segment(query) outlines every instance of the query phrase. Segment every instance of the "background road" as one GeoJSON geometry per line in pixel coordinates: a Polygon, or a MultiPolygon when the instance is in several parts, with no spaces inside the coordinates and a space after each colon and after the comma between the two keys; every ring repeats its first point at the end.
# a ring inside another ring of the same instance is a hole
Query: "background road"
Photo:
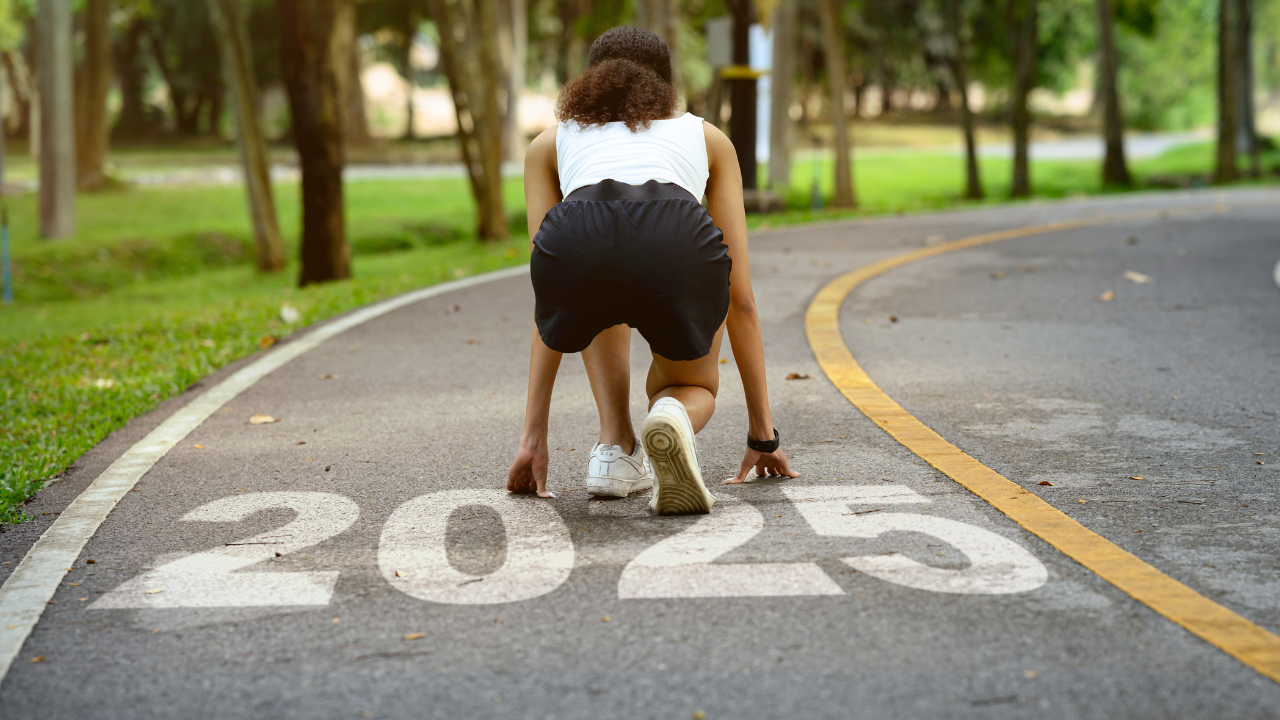
{"type": "MultiPolygon", "coordinates": [[[[645,495],[605,503],[588,498],[583,484],[596,418],[581,363],[569,357],[561,370],[551,422],[553,502],[506,498],[500,488],[521,425],[532,297],[526,277],[500,281],[406,307],[344,333],[271,374],[202,424],[148,473],[91,539],[0,687],[0,717],[694,717],[1053,717],[1280,717],[1280,688],[1096,578],[936,471],[867,421],[823,377],[804,338],[803,312],[816,289],[840,273],[907,250],[994,230],[1135,209],[1205,206],[1205,213],[1053,233],[955,252],[899,268],[858,287],[841,312],[846,343],[874,380],[922,421],[983,462],[1183,583],[1274,632],[1280,631],[1280,519],[1275,498],[1280,479],[1280,291],[1273,283],[1280,195],[1247,191],[1155,195],[911,217],[758,233],[751,242],[776,419],[800,479],[714,489],[720,501],[709,518],[652,518],[645,495]],[[277,424],[250,425],[255,412],[282,418],[277,424]]],[[[106,440],[30,504],[37,520],[0,534],[0,571],[7,574],[57,513],[116,457],[202,388],[196,388],[106,440]]],[[[707,478],[728,477],[739,462],[746,412],[731,358],[724,366],[720,410],[700,439],[707,478]]],[[[633,414],[640,419],[647,348],[637,334],[633,348],[633,414]]]]}

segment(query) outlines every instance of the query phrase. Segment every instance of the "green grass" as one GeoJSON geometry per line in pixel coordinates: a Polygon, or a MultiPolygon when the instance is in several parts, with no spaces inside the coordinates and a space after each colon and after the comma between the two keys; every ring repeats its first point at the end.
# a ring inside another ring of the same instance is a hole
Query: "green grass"
{"type": "MultiPolygon", "coordinates": [[[[253,271],[248,219],[242,191],[235,187],[124,189],[77,198],[77,236],[53,242],[36,238],[34,194],[10,199],[18,302],[0,312],[0,523],[23,520],[22,503],[108,434],[213,371],[311,323],[406,290],[527,261],[520,180],[510,179],[505,190],[516,231],[509,242],[482,247],[472,236],[473,207],[463,179],[352,182],[347,185],[347,227],[353,250],[353,281],[295,289],[296,265],[275,276],[253,271]],[[299,310],[301,318],[291,326],[279,318],[285,303],[299,310]]],[[[958,205],[963,179],[963,159],[956,154],[932,151],[879,150],[858,153],[855,169],[860,205],[856,210],[808,210],[813,162],[797,162],[786,213],[749,217],[751,227],[793,224],[857,215],[936,209],[958,205]]],[[[1032,184],[1040,198],[1101,193],[1096,162],[1034,162],[1032,184]]],[[[1203,175],[1212,164],[1212,146],[1205,144],[1175,149],[1160,158],[1131,163],[1140,185],[1156,175],[1203,175]]],[[[296,184],[275,187],[280,219],[291,258],[297,255],[299,200],[296,184]]],[[[988,158],[981,163],[989,203],[1003,200],[1008,192],[1009,161],[988,158]]],[[[816,164],[829,200],[830,160],[816,164]]],[[[1280,154],[1271,153],[1266,167],[1280,163],[1280,154]]]]}

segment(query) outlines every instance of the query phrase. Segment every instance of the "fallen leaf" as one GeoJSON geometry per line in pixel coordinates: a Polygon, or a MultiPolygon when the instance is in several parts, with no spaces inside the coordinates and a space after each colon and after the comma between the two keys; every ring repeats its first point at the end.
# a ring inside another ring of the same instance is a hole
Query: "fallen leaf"
{"type": "Polygon", "coordinates": [[[256,414],[250,417],[249,422],[254,425],[268,424],[278,422],[278,419],[266,414],[256,414]]]}
{"type": "Polygon", "coordinates": [[[888,320],[892,323],[897,323],[899,319],[895,316],[890,316],[888,320]]]}
{"type": "Polygon", "coordinates": [[[727,362],[727,358],[721,358],[719,361],[720,364],[726,364],[727,362]]]}
{"type": "Polygon", "coordinates": [[[36,656],[30,659],[30,663],[38,663],[42,662],[46,660],[45,656],[36,656]]]}
{"type": "Polygon", "coordinates": [[[1129,476],[1129,479],[1138,480],[1144,480],[1145,478],[1141,476],[1129,476]]]}
{"type": "Polygon", "coordinates": [[[994,271],[990,273],[992,279],[1000,279],[1005,277],[1006,273],[999,271],[994,271]]]}
{"type": "Polygon", "coordinates": [[[197,449],[205,449],[205,446],[200,444],[193,444],[193,447],[197,449]]]}
{"type": "Polygon", "coordinates": [[[153,590],[148,590],[147,589],[146,594],[155,594],[163,592],[163,590],[161,589],[151,589],[153,590]]]}
{"type": "Polygon", "coordinates": [[[420,639],[424,637],[424,633],[419,632],[415,633],[411,633],[403,636],[402,640],[410,641],[420,639]]]}
{"type": "Polygon", "coordinates": [[[206,338],[201,340],[199,344],[203,347],[208,348],[212,348],[216,345],[214,341],[206,338]]]}
{"type": "Polygon", "coordinates": [[[260,348],[264,349],[272,347],[277,341],[277,337],[269,335],[264,335],[260,340],[258,344],[260,348]]]}
{"type": "Polygon", "coordinates": [[[465,344],[471,345],[475,345],[482,344],[482,341],[473,339],[467,339],[465,344]]]}
{"type": "Polygon", "coordinates": [[[295,308],[286,304],[282,304],[279,316],[281,321],[287,324],[292,324],[298,321],[300,317],[299,311],[295,308]]]}
{"type": "Polygon", "coordinates": [[[1079,501],[1078,499],[1078,503],[1083,504],[1085,504],[1087,501],[1083,499],[1080,499],[1079,501]]]}
{"type": "Polygon", "coordinates": [[[80,602],[84,602],[90,599],[88,597],[84,597],[82,598],[78,598],[77,601],[80,602]]]}
{"type": "Polygon", "coordinates": [[[306,441],[300,441],[295,444],[299,445],[305,445],[306,443],[306,441]]]}
{"type": "Polygon", "coordinates": [[[799,380],[810,379],[810,375],[808,374],[792,372],[787,375],[785,379],[788,380],[799,380]]]}
{"type": "Polygon", "coordinates": [[[1263,461],[1255,461],[1257,465],[1265,465],[1265,462],[1263,461]]]}
{"type": "Polygon", "coordinates": [[[1052,486],[1054,485],[1051,481],[1043,480],[1038,483],[1038,485],[1043,486],[1052,486]]]}
{"type": "Polygon", "coordinates": [[[1257,452],[1253,454],[1256,456],[1264,456],[1267,454],[1265,453],[1257,452]]]}
{"type": "Polygon", "coordinates": [[[1125,278],[1137,284],[1148,284],[1154,281],[1150,276],[1140,273],[1132,271],[1124,271],[1122,275],[1125,278]]]}
{"type": "Polygon", "coordinates": [[[334,617],[331,622],[333,624],[339,624],[340,622],[340,618],[336,617],[334,617]]]}
{"type": "Polygon", "coordinates": [[[395,577],[405,577],[406,575],[403,571],[397,570],[394,573],[395,577]]]}
{"type": "Polygon", "coordinates": [[[114,387],[116,383],[112,378],[98,378],[94,380],[94,386],[98,389],[110,389],[114,387]]]}
{"type": "Polygon", "coordinates": [[[329,373],[323,374],[316,374],[317,379],[323,380],[336,379],[340,377],[340,375],[329,373]]]}
{"type": "Polygon", "coordinates": [[[15,629],[19,627],[19,625],[9,625],[8,624],[7,629],[15,629]]]}
{"type": "Polygon", "coordinates": [[[1024,677],[1029,678],[1036,678],[1038,674],[1036,670],[1025,670],[1023,673],[1024,677]]]}
{"type": "Polygon", "coordinates": [[[86,562],[86,564],[95,564],[96,561],[93,559],[87,559],[86,562]]]}
{"type": "Polygon", "coordinates": [[[72,583],[68,583],[68,586],[74,587],[82,585],[80,584],[82,583],[73,582],[72,583]]]}
{"type": "Polygon", "coordinates": [[[693,720],[705,720],[706,716],[705,712],[701,710],[695,710],[693,714],[693,720]]]}
{"type": "Polygon", "coordinates": [[[609,616],[602,616],[601,619],[602,622],[611,622],[611,617],[609,616]]]}
{"type": "Polygon", "coordinates": [[[1108,290],[1103,293],[1095,298],[1096,301],[1101,302],[1109,302],[1115,300],[1115,292],[1112,290],[1108,290]]]}

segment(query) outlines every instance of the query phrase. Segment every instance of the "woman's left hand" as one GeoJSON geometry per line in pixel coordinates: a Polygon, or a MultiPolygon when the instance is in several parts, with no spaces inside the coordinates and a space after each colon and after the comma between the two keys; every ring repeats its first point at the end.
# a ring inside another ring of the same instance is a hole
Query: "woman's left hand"
{"type": "Polygon", "coordinates": [[[737,484],[745,481],[751,468],[755,468],[757,477],[768,476],[793,478],[799,477],[799,473],[794,471],[790,468],[785,452],[780,448],[771,453],[763,453],[747,448],[739,473],[735,476],[726,480],[721,484],[737,484]]]}
{"type": "Polygon", "coordinates": [[[546,489],[546,482],[548,474],[549,456],[544,444],[531,448],[522,444],[509,470],[507,490],[511,492],[524,493],[534,493],[543,498],[555,498],[554,494],[546,489]]]}

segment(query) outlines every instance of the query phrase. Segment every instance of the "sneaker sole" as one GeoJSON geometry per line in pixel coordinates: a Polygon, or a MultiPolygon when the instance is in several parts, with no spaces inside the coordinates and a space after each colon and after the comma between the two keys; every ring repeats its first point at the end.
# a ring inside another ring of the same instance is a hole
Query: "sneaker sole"
{"type": "Polygon", "coordinates": [[[657,494],[655,512],[662,515],[708,513],[715,500],[705,487],[699,467],[691,461],[691,454],[682,437],[682,433],[673,419],[662,415],[651,416],[646,419],[642,429],[642,441],[654,472],[657,494]]]}
{"type": "Polygon", "coordinates": [[[646,478],[632,481],[603,477],[589,477],[587,483],[587,493],[593,496],[626,497],[631,494],[652,488],[653,482],[651,478],[646,478]]]}

